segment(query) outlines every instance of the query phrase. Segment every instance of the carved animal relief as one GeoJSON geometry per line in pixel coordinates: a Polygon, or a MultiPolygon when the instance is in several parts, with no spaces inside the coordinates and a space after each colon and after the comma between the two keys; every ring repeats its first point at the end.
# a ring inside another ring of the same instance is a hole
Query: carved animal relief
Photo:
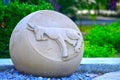
{"type": "Polygon", "coordinates": [[[29,23],[28,22],[28,26],[27,29],[34,32],[35,36],[35,39],[38,41],[48,40],[49,37],[50,40],[51,39],[56,41],[59,45],[59,46],[62,50],[61,49],[62,58],[65,58],[69,56],[66,44],[66,42],[73,46],[74,48],[75,53],[76,53],[80,52],[81,44],[82,46],[82,41],[81,34],[77,31],[73,29],[63,28],[53,28],[55,27],[51,28],[44,27],[37,25],[33,25],[29,23]],[[48,38],[43,37],[45,36],[43,35],[47,35],[48,37],[48,38]]]}

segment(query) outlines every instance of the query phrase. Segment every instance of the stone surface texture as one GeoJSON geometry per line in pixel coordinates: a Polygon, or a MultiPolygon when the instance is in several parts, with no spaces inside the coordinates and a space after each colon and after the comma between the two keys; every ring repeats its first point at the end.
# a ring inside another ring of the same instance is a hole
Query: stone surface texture
{"type": "Polygon", "coordinates": [[[74,22],[64,15],[60,13],[54,11],[46,10],[42,10],[30,14],[21,20],[16,26],[11,36],[10,43],[10,54],[14,65],[16,69],[22,72],[34,75],[44,76],[55,77],[67,76],[73,73],[78,67],[82,58],[83,52],[83,47],[84,47],[82,35],[81,33],[74,22]]]}
{"type": "Polygon", "coordinates": [[[115,71],[117,72],[113,72],[107,73],[101,76],[95,78],[92,80],[120,80],[120,71],[115,71]]]}

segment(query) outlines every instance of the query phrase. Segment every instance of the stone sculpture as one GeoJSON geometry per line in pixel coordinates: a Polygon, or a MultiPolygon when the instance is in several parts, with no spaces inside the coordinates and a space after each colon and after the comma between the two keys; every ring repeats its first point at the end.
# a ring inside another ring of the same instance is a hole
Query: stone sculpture
{"type": "Polygon", "coordinates": [[[46,10],[40,10],[42,11],[37,11],[33,13],[30,14],[22,19],[16,26],[11,36],[10,43],[10,54],[15,67],[15,68],[21,72],[27,73],[29,74],[41,76],[46,77],[57,77],[68,76],[74,72],[80,64],[81,58],[82,60],[83,50],[83,40],[82,35],[78,28],[77,27],[74,22],[64,15],[60,13],[54,11],[46,10]]]}

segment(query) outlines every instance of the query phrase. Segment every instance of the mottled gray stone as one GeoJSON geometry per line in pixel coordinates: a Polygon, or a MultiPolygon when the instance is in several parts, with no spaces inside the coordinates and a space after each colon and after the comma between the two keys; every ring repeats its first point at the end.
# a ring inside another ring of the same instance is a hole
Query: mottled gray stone
{"type": "Polygon", "coordinates": [[[82,72],[88,72],[101,73],[105,73],[109,72],[116,71],[120,70],[120,58],[84,58],[81,63],[81,64],[78,69],[77,71],[82,72]]]}
{"type": "Polygon", "coordinates": [[[13,68],[13,64],[11,60],[12,59],[0,59],[0,71],[8,69],[13,68]]]}
{"type": "Polygon", "coordinates": [[[113,72],[107,73],[101,76],[95,78],[92,80],[120,80],[120,71],[116,71],[118,72],[113,72]]]}

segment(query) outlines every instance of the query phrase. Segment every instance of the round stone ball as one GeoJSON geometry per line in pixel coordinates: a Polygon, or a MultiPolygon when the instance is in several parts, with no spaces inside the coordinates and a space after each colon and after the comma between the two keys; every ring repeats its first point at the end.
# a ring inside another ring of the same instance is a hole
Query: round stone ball
{"type": "Polygon", "coordinates": [[[28,15],[21,20],[16,26],[12,33],[10,41],[10,54],[14,65],[17,70],[21,72],[33,75],[41,76],[46,77],[59,77],[68,76],[72,74],[78,67],[80,64],[83,54],[83,39],[82,35],[80,31],[74,22],[66,16],[58,12],[49,10],[40,10],[42,11],[37,11],[28,15]]]}

